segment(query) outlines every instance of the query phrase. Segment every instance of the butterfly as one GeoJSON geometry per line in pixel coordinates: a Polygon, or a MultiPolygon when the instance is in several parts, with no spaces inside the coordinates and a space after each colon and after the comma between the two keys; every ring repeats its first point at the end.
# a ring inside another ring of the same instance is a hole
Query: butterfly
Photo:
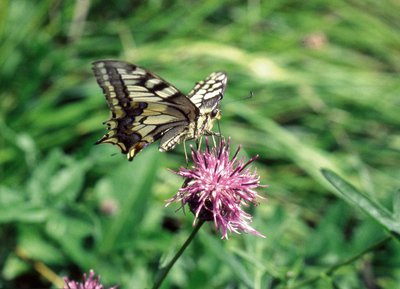
{"type": "Polygon", "coordinates": [[[215,119],[220,119],[221,115],[219,104],[223,97],[227,81],[227,75],[223,72],[213,72],[205,79],[197,83],[187,96],[165,80],[151,72],[133,64],[121,61],[107,60],[101,60],[93,63],[93,71],[99,85],[103,91],[111,113],[111,118],[104,123],[109,131],[95,144],[106,143],[117,145],[130,161],[144,148],[160,138],[159,151],[169,151],[184,140],[198,139],[202,136],[216,134],[211,131],[215,119]]]}

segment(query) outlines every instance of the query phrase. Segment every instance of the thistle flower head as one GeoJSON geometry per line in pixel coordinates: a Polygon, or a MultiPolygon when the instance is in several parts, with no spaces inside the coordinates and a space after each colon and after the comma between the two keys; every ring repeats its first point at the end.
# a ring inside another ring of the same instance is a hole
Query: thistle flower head
{"type": "Polygon", "coordinates": [[[209,221],[213,221],[216,227],[222,235],[222,239],[224,238],[228,239],[228,233],[234,232],[237,233],[244,232],[253,234],[261,237],[265,237],[249,225],[253,217],[241,208],[250,204],[257,204],[256,199],[261,198],[254,189],[260,186],[260,180],[255,171],[251,171],[248,167],[258,156],[252,158],[246,162],[242,159],[238,159],[239,147],[231,159],[229,159],[230,149],[230,139],[226,142],[222,139],[218,147],[211,148],[206,137],[206,151],[195,151],[191,145],[191,154],[194,164],[191,169],[183,168],[175,173],[185,178],[183,186],[173,198],[169,199],[167,205],[175,201],[181,202],[183,208],[187,203],[192,212],[195,216],[194,223],[198,220],[209,221]]]}
{"type": "MultiPolygon", "coordinates": [[[[82,282],[76,282],[78,281],[69,280],[66,276],[64,279],[65,284],[63,289],[104,289],[103,285],[100,282],[100,276],[94,277],[95,275],[94,271],[90,269],[89,278],[87,278],[86,273],[83,274],[83,278],[82,282]]],[[[109,288],[110,289],[116,289],[117,287],[118,286],[114,286],[109,288]]]]}

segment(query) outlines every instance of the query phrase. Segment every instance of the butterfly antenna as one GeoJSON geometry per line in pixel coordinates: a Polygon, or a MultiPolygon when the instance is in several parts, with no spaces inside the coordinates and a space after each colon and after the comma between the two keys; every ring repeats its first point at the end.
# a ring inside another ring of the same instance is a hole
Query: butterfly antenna
{"type": "Polygon", "coordinates": [[[224,102],[225,105],[228,104],[240,101],[248,100],[253,98],[254,96],[254,95],[253,91],[250,91],[248,96],[238,99],[227,101],[224,102]]]}

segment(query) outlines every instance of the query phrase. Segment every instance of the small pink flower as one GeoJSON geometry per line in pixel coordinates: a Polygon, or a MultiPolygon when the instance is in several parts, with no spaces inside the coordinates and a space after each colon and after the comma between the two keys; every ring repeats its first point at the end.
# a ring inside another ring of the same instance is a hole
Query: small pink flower
{"type": "Polygon", "coordinates": [[[210,148],[207,137],[206,139],[206,152],[195,151],[191,145],[191,153],[194,164],[191,169],[182,168],[176,173],[186,179],[182,187],[174,197],[168,200],[168,205],[176,201],[182,204],[181,208],[188,204],[191,211],[195,216],[194,223],[198,220],[210,221],[213,220],[216,227],[222,234],[222,239],[228,239],[228,232],[240,233],[240,231],[253,234],[261,237],[265,237],[249,225],[252,221],[252,216],[241,209],[241,206],[247,206],[251,204],[257,205],[256,199],[261,198],[254,189],[261,186],[259,177],[256,173],[251,171],[247,166],[259,157],[256,156],[245,162],[243,158],[238,160],[238,154],[240,150],[240,145],[231,160],[229,160],[230,148],[230,138],[226,143],[223,139],[217,147],[210,148]]]}
{"type": "MultiPolygon", "coordinates": [[[[94,279],[95,274],[93,270],[90,270],[89,278],[87,278],[86,273],[83,274],[83,278],[82,283],[71,280],[69,280],[66,276],[64,279],[65,284],[63,289],[104,289],[103,285],[100,282],[100,276],[95,277],[94,279]]],[[[118,287],[116,286],[112,287],[108,288],[110,289],[115,289],[118,287]]]]}

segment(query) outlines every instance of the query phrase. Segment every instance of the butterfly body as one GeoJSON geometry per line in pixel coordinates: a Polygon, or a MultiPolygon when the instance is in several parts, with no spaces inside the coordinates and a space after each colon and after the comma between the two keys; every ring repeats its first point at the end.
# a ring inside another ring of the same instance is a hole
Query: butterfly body
{"type": "Polygon", "coordinates": [[[163,79],[148,71],[133,64],[120,61],[105,60],[93,62],[93,70],[98,83],[103,90],[111,113],[111,118],[105,123],[109,131],[96,143],[111,143],[118,146],[130,161],[144,148],[160,138],[160,151],[169,151],[184,140],[197,139],[203,135],[212,134],[213,121],[220,118],[219,103],[223,96],[227,80],[226,74],[222,72],[214,72],[204,80],[197,83],[187,96],[163,79]]]}

